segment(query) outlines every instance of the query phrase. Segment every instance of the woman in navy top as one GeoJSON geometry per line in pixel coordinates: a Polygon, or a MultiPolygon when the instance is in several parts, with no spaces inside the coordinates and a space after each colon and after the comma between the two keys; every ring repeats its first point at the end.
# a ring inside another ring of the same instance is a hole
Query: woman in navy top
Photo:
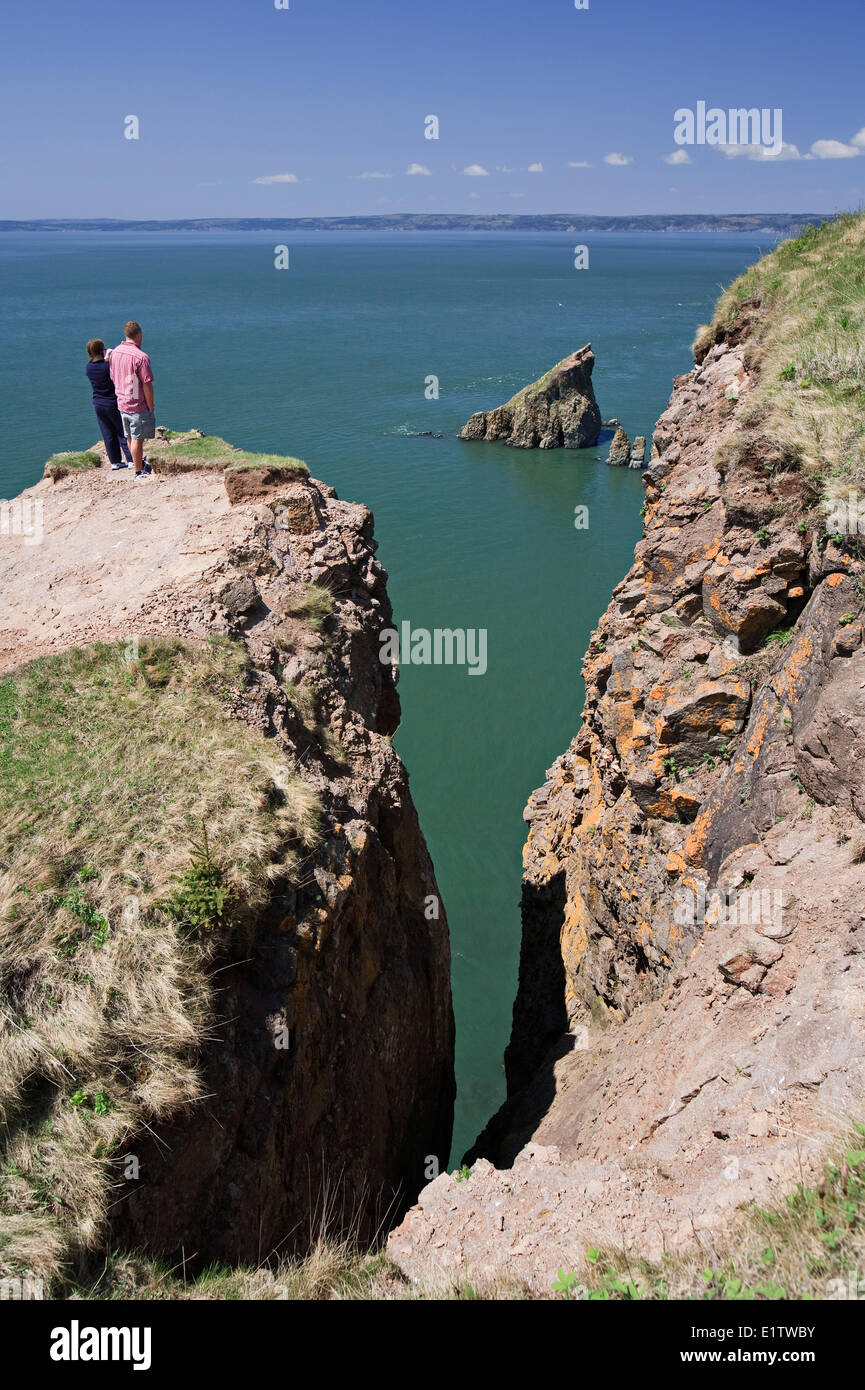
{"type": "Polygon", "coordinates": [[[131,455],[125,437],[113,383],[111,379],[109,365],[105,358],[105,346],[103,340],[91,339],[87,344],[87,350],[90,361],[85,369],[93,390],[93,403],[112,470],[125,469],[131,461],[131,455]],[[126,461],[122,461],[121,452],[126,461]]]}

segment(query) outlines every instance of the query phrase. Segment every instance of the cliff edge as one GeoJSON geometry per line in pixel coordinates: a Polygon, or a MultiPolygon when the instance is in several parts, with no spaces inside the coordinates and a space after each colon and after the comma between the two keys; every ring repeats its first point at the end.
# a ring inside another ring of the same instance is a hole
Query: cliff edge
{"type": "Polygon", "coordinates": [[[392,617],[369,510],[310,477],[302,461],[242,453],[201,433],[167,434],[149,450],[155,474],[142,483],[108,471],[99,450],[55,457],[45,479],[11,505],[18,522],[0,549],[0,743],[0,861],[3,908],[0,918],[0,1082],[5,1158],[0,1195],[0,1261],[5,1271],[57,1278],[111,1247],[242,1265],[303,1249],[322,1232],[370,1240],[414,1198],[430,1154],[447,1161],[455,1083],[447,922],[403,767],[390,741],[400,717],[393,672],[379,661],[378,633],[392,617]]]}

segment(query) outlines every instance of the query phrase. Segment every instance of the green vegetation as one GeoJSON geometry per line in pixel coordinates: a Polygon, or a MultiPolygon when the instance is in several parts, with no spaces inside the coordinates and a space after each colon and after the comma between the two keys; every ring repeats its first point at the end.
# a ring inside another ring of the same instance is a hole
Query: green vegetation
{"type": "Polygon", "coordinates": [[[865,487],[865,215],[859,211],[807,228],[795,239],[786,241],[737,279],[720,299],[714,321],[700,330],[695,347],[699,354],[713,343],[747,334],[747,366],[758,375],[742,417],[742,430],[723,446],[723,468],[743,459],[769,465],[772,472],[802,469],[817,498],[843,495],[850,486],[865,487]]]}
{"type": "Polygon", "coordinates": [[[236,452],[235,448],[221,437],[208,435],[187,437],[182,433],[169,431],[171,452],[182,454],[185,458],[201,460],[205,462],[218,461],[231,458],[236,452]]]}
{"type": "Polygon", "coordinates": [[[44,476],[57,481],[71,472],[87,470],[99,468],[101,463],[100,454],[94,450],[86,451],[73,451],[54,454],[45,465],[44,476]]]}
{"type": "Polygon", "coordinates": [[[267,739],[231,714],[248,678],[244,647],[223,639],[198,647],[152,638],[133,651],[120,645],[97,645],[34,661],[0,681],[0,1113],[6,1133],[0,1184],[0,1270],[54,1278],[72,1256],[97,1244],[110,1188],[119,1181],[119,1149],[145,1125],[166,1117],[202,1093],[195,1055],[211,1010],[210,963],[216,951],[238,956],[272,881],[295,878],[301,857],[317,838],[317,801],[267,739]]]}
{"type": "Polygon", "coordinates": [[[308,475],[308,467],[304,461],[293,457],[267,453],[258,453],[239,449],[218,436],[201,435],[196,432],[165,431],[165,437],[154,442],[149,451],[157,472],[187,471],[201,469],[206,471],[222,469],[243,470],[263,468],[284,470],[288,476],[308,475]]]}
{"type": "Polygon", "coordinates": [[[289,594],[282,602],[280,610],[282,615],[302,621],[317,631],[321,630],[324,620],[333,610],[333,592],[325,586],[313,583],[305,583],[289,594]]]}

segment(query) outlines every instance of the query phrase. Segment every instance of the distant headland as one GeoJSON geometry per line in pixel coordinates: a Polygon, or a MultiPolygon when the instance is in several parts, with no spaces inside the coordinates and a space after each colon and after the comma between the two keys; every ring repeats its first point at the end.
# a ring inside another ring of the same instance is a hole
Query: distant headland
{"type": "Polygon", "coordinates": [[[188,232],[243,231],[546,231],[575,233],[598,232],[740,232],[794,237],[808,224],[819,224],[833,215],[828,213],[646,214],[615,216],[561,213],[547,214],[505,214],[392,213],[379,215],[281,218],[210,218],[153,220],[97,219],[56,219],[0,220],[0,231],[188,232]]]}

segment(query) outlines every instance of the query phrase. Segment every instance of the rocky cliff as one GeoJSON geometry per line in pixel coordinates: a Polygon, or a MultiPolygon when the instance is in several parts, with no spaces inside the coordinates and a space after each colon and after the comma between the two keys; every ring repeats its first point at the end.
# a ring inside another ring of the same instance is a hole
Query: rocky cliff
{"type": "Polygon", "coordinates": [[[40,532],[1,547],[0,732],[18,777],[3,782],[2,1096],[7,1158],[0,1221],[5,1266],[49,1274],[107,1245],[237,1264],[299,1249],[321,1231],[370,1238],[415,1196],[429,1155],[447,1161],[455,1084],[447,922],[402,764],[390,741],[400,717],[392,670],[379,661],[378,635],[392,617],[368,508],[341,500],[298,461],[251,457],[192,434],[153,445],[154,476],[142,482],[76,461],[18,499],[40,532]],[[41,724],[40,691],[63,691],[41,724]],[[68,737],[70,755],[54,779],[51,760],[68,737]],[[123,808],[120,825],[107,830],[115,805],[123,808]]]}
{"type": "Polygon", "coordinates": [[[710,1251],[740,1211],[783,1195],[816,1172],[827,1147],[850,1119],[861,1119],[865,1086],[865,874],[863,574],[858,535],[828,535],[819,504],[827,476],[861,468],[855,353],[849,358],[849,412],[838,389],[838,360],[821,359],[802,319],[803,302],[824,309],[838,291],[842,321],[850,322],[850,288],[861,265],[865,223],[854,218],[782,250],[730,292],[658,423],[645,484],[644,535],[593,636],[584,664],[586,696],[581,730],[528,802],[519,987],[506,1063],[509,1099],[470,1153],[471,1179],[440,1178],[426,1189],[389,1246],[402,1270],[517,1277],[546,1293],[558,1267],[580,1268],[587,1246],[605,1246],[653,1258],[698,1243],[710,1251]],[[846,288],[826,275],[843,266],[846,288]]]}
{"type": "Polygon", "coordinates": [[[478,440],[499,441],[519,448],[584,448],[594,446],[598,441],[602,423],[591,380],[595,360],[589,344],[559,363],[541,378],[518,392],[507,402],[493,410],[479,412],[471,417],[460,433],[460,438],[470,441],[478,440]]]}

